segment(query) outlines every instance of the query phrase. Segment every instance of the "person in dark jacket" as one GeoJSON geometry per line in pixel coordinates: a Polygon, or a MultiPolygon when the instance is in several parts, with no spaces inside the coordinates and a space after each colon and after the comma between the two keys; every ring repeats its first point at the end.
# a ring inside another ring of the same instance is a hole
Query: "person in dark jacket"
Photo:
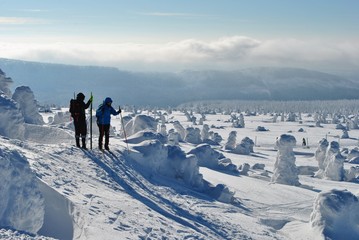
{"type": "Polygon", "coordinates": [[[105,136],[105,149],[109,151],[109,134],[111,118],[111,114],[115,116],[122,112],[121,111],[120,107],[118,111],[117,111],[111,106],[112,102],[111,98],[107,97],[104,101],[99,107],[96,112],[97,122],[97,124],[99,128],[99,149],[102,150],[103,144],[103,136],[105,136]]]}
{"type": "Polygon", "coordinates": [[[85,101],[84,103],[85,96],[82,92],[78,93],[76,99],[72,99],[70,103],[70,110],[69,110],[73,119],[74,126],[75,128],[75,132],[76,146],[80,148],[80,137],[82,141],[82,148],[86,149],[86,141],[87,127],[85,110],[89,107],[93,99],[92,95],[85,105],[85,101]]]}

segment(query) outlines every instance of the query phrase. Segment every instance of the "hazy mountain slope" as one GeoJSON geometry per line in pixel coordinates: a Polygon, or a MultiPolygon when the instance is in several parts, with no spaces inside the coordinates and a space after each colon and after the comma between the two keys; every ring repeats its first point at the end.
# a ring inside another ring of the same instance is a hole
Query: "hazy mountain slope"
{"type": "Polygon", "coordinates": [[[67,105],[74,92],[81,91],[88,95],[92,90],[95,96],[95,104],[99,103],[105,96],[111,96],[118,104],[141,105],[172,106],[191,101],[220,99],[225,100],[239,99],[250,100],[320,100],[353,99],[358,97],[359,84],[338,76],[304,69],[284,68],[253,68],[235,71],[187,71],[175,73],[131,72],[119,70],[115,68],[86,66],[77,66],[40,63],[0,59],[0,68],[15,81],[14,86],[26,85],[31,87],[40,102],[61,104],[67,105]]]}

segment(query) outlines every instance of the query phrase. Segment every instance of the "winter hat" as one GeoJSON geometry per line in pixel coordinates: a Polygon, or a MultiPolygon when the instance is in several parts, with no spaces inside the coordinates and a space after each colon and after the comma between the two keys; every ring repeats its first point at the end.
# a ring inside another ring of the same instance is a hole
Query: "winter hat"
{"type": "Polygon", "coordinates": [[[77,94],[77,99],[80,100],[84,100],[85,99],[85,95],[84,94],[80,92],[80,93],[77,94]]]}
{"type": "Polygon", "coordinates": [[[107,104],[108,103],[112,103],[112,99],[109,97],[107,97],[104,102],[107,104]]]}

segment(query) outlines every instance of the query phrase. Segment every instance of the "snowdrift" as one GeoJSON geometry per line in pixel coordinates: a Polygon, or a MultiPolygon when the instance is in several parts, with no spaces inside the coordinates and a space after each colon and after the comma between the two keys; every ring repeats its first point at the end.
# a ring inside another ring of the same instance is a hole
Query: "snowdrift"
{"type": "Polygon", "coordinates": [[[0,180],[1,184],[0,191],[0,227],[7,227],[31,233],[37,233],[42,226],[44,221],[45,207],[43,197],[35,175],[31,170],[26,159],[16,151],[0,146],[0,180]]]}

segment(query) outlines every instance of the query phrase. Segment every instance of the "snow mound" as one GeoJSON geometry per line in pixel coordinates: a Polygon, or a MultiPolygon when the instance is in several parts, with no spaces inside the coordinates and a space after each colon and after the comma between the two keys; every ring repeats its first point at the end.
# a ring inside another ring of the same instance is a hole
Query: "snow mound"
{"type": "Polygon", "coordinates": [[[346,190],[338,190],[334,189],[330,191],[319,193],[315,201],[312,214],[311,213],[310,224],[314,229],[322,234],[325,239],[356,239],[359,235],[359,204],[358,197],[346,190]]]}
{"type": "Polygon", "coordinates": [[[30,88],[26,86],[22,86],[15,89],[15,91],[12,97],[19,105],[20,107],[20,111],[21,111],[25,121],[25,123],[41,125],[45,123],[44,122],[42,116],[39,114],[37,104],[35,100],[35,96],[30,88]]]}
{"type": "Polygon", "coordinates": [[[274,172],[271,181],[277,183],[296,186],[300,185],[298,175],[298,171],[295,162],[296,159],[293,152],[293,147],[296,145],[296,141],[295,137],[291,135],[284,134],[276,141],[276,145],[278,149],[276,161],[274,167],[274,172]]]}
{"type": "Polygon", "coordinates": [[[0,226],[14,229],[31,233],[37,233],[43,224],[45,211],[44,200],[38,185],[35,174],[32,172],[26,159],[15,150],[9,150],[8,148],[0,147],[0,180],[1,184],[0,193],[0,226]]]}
{"type": "Polygon", "coordinates": [[[62,143],[69,144],[73,143],[74,139],[73,135],[66,131],[62,129],[53,127],[34,125],[30,124],[25,124],[25,138],[26,140],[44,144],[57,144],[62,143]]]}
{"type": "Polygon", "coordinates": [[[127,136],[130,136],[138,132],[145,130],[150,130],[156,132],[157,130],[157,121],[152,117],[145,115],[138,115],[132,119],[125,125],[125,129],[127,136]]]}

